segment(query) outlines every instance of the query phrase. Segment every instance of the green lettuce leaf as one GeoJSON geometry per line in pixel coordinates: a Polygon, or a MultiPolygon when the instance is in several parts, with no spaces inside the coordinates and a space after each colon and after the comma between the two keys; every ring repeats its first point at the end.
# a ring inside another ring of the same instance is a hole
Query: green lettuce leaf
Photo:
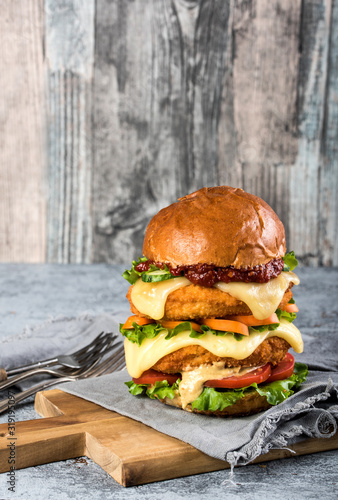
{"type": "Polygon", "coordinates": [[[295,387],[297,390],[304,381],[305,381],[308,374],[309,373],[307,365],[303,363],[297,362],[296,362],[294,367],[294,371],[292,377],[295,376],[295,387]]]}
{"type": "Polygon", "coordinates": [[[179,395],[179,387],[180,379],[178,379],[171,387],[167,381],[158,381],[152,386],[148,388],[146,392],[147,396],[154,400],[156,398],[163,399],[167,397],[171,399],[174,399],[175,396],[179,395]]]}
{"type": "Polygon", "coordinates": [[[284,311],[280,309],[277,309],[276,312],[279,321],[283,318],[289,322],[291,323],[292,322],[296,319],[297,316],[295,312],[291,312],[291,313],[284,311]]]}
{"type": "Polygon", "coordinates": [[[301,383],[305,381],[308,373],[308,369],[306,364],[301,363],[295,363],[294,370],[293,374],[289,378],[282,380],[260,385],[256,389],[259,394],[266,397],[268,402],[273,405],[279,404],[293,394],[295,393],[291,388],[297,389],[300,387],[301,383]]]}
{"type": "Polygon", "coordinates": [[[244,394],[244,389],[236,390],[228,390],[224,392],[217,391],[216,389],[212,388],[205,387],[202,393],[196,400],[191,403],[192,409],[203,411],[213,411],[222,410],[229,406],[235,404],[238,400],[242,398],[244,394]]]}
{"type": "Polygon", "coordinates": [[[179,388],[180,378],[175,383],[170,386],[166,380],[162,381],[158,381],[152,386],[149,384],[135,384],[133,381],[125,382],[125,385],[129,388],[129,392],[133,395],[137,395],[146,394],[149,398],[154,399],[158,398],[163,399],[166,397],[172,399],[179,394],[179,388]]]}
{"type": "Polygon", "coordinates": [[[283,258],[284,264],[283,271],[292,271],[297,267],[298,263],[297,259],[296,259],[294,251],[293,251],[286,253],[284,257],[283,258]]]}
{"type": "Polygon", "coordinates": [[[142,273],[135,270],[135,267],[139,264],[148,260],[146,257],[142,257],[137,260],[138,261],[133,260],[132,263],[132,268],[129,270],[125,270],[122,276],[125,279],[132,285],[137,281],[142,274],[142,273]]]}
{"type": "Polygon", "coordinates": [[[273,331],[277,329],[280,325],[280,323],[275,323],[267,325],[251,326],[249,328],[249,334],[254,331],[262,332],[266,330],[273,331]]]}
{"type": "Polygon", "coordinates": [[[266,397],[269,404],[276,405],[280,403],[286,399],[295,392],[290,389],[295,385],[295,381],[290,376],[290,378],[282,380],[269,383],[265,385],[259,386],[258,385],[256,389],[259,394],[266,397]]]}
{"type": "Polygon", "coordinates": [[[172,329],[168,329],[168,333],[165,338],[167,341],[180,333],[184,331],[190,331],[190,336],[193,336],[192,333],[198,333],[194,331],[190,322],[186,321],[181,323],[174,328],[172,329]]]}
{"type": "Polygon", "coordinates": [[[121,324],[119,329],[121,334],[127,338],[130,342],[138,344],[140,346],[145,338],[151,339],[157,336],[161,331],[166,330],[160,324],[154,323],[142,326],[138,325],[135,321],[132,324],[134,328],[132,329],[123,329],[123,324],[121,324]]]}
{"type": "Polygon", "coordinates": [[[129,391],[132,395],[136,396],[145,393],[148,386],[144,384],[137,384],[132,381],[125,382],[125,384],[129,389],[129,391]]]}
{"type": "MultiPolygon", "coordinates": [[[[249,386],[239,389],[218,389],[205,387],[202,393],[196,400],[191,403],[192,409],[203,411],[221,411],[225,408],[234,404],[240,399],[251,392],[256,391],[262,396],[266,397],[270,405],[278,405],[294,393],[294,390],[298,389],[305,380],[308,373],[307,365],[300,363],[295,363],[294,371],[290,378],[282,380],[258,385],[254,383],[249,386]]],[[[132,381],[124,383],[128,386],[130,394],[137,395],[144,394],[153,399],[157,398],[162,399],[167,396],[172,399],[179,394],[179,386],[180,380],[178,379],[171,387],[167,381],[156,382],[154,386],[143,384],[136,384],[132,381]]]]}
{"type": "Polygon", "coordinates": [[[140,272],[135,269],[140,263],[145,262],[148,260],[146,257],[142,257],[137,260],[138,261],[134,260],[132,262],[132,266],[130,270],[125,270],[122,276],[125,279],[132,285],[144,274],[147,273],[160,270],[165,271],[172,277],[174,278],[175,277],[171,274],[167,265],[164,265],[162,269],[153,264],[150,264],[149,267],[148,271],[146,271],[140,272]]]}

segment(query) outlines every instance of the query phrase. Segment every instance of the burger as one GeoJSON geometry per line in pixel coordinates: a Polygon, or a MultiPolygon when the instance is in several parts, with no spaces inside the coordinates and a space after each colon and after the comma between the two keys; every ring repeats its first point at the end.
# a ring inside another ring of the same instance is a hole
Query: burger
{"type": "Polygon", "coordinates": [[[282,402],[294,392],[306,378],[307,366],[296,362],[290,350],[300,353],[304,350],[300,332],[293,323],[298,309],[293,298],[292,287],[299,284],[299,279],[293,271],[297,264],[294,252],[286,253],[284,226],[274,211],[261,199],[240,189],[224,186],[201,189],[180,199],[155,215],[146,229],[143,248],[144,256],[132,262],[132,267],[122,275],[131,285],[127,294],[132,314],[119,328],[125,339],[126,366],[132,380],[125,382],[133,396],[143,395],[191,412],[220,416],[242,416],[256,413],[282,402]]]}

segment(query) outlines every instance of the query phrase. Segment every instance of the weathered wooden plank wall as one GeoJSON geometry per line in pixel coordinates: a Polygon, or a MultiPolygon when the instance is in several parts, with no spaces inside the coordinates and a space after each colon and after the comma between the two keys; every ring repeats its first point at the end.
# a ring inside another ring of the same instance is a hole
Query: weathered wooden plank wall
{"type": "MultiPolygon", "coordinates": [[[[45,55],[46,85],[26,88],[28,101],[40,96],[41,107],[35,109],[25,128],[18,127],[15,135],[5,120],[0,125],[12,142],[43,122],[46,107],[48,140],[46,164],[42,155],[26,170],[27,180],[40,179],[46,174],[48,182],[47,212],[39,211],[40,225],[36,224],[35,240],[40,242],[39,249],[27,240],[24,253],[15,242],[21,241],[22,235],[6,212],[8,205],[14,202],[18,187],[1,174],[21,162],[14,158],[5,166],[10,148],[5,141],[1,172],[0,226],[7,243],[0,245],[0,260],[46,260],[52,262],[126,262],[140,254],[145,226],[152,215],[178,197],[201,187],[222,184],[238,186],[262,197],[273,206],[285,224],[289,249],[294,249],[303,262],[312,265],[338,265],[338,225],[337,208],[338,180],[338,0],[332,0],[118,0],[58,1],[47,0],[36,9],[41,20],[34,29],[36,34],[35,59],[25,62],[29,73],[41,75],[41,50],[45,55]],[[42,45],[41,25],[46,37],[42,45]]],[[[25,116],[25,106],[18,100],[9,112],[25,116]]],[[[27,220],[34,221],[34,208],[25,203],[27,220]]],[[[9,70],[12,75],[20,61],[12,57],[9,70]]],[[[41,125],[34,146],[42,144],[41,125]]],[[[2,33],[8,33],[10,26],[4,22],[2,33]]],[[[42,193],[40,183],[33,194],[42,193]]]]}
{"type": "Polygon", "coordinates": [[[47,79],[48,85],[47,89],[49,146],[48,151],[49,183],[49,195],[47,228],[48,234],[47,261],[64,263],[71,262],[90,262],[92,246],[91,197],[92,154],[92,89],[94,58],[94,22],[95,10],[94,2],[63,1],[45,0],[45,15],[46,37],[45,46],[48,75],[47,79]]]}
{"type": "Polygon", "coordinates": [[[0,180],[0,261],[12,261],[40,262],[45,259],[46,239],[46,157],[44,72],[43,63],[43,37],[44,25],[42,1],[28,0],[24,3],[19,0],[8,1],[0,0],[0,180]]]}

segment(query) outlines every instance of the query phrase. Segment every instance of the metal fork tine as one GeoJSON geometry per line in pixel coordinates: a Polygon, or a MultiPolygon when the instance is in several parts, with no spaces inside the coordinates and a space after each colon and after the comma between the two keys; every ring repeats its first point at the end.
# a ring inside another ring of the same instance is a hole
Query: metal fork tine
{"type": "Polygon", "coordinates": [[[86,346],[71,354],[78,356],[81,356],[81,354],[88,351],[91,347],[95,347],[100,341],[102,338],[103,337],[107,335],[106,333],[102,332],[91,342],[91,343],[86,346]]]}
{"type": "Polygon", "coordinates": [[[86,347],[75,353],[72,354],[75,355],[78,360],[82,360],[89,356],[103,345],[113,339],[113,335],[110,333],[103,334],[103,331],[98,338],[97,336],[97,342],[95,338],[94,341],[86,347]]]}
{"type": "Polygon", "coordinates": [[[105,355],[112,351],[113,350],[115,346],[110,343],[105,348],[101,353],[101,354],[96,360],[94,359],[92,363],[88,365],[87,365],[85,369],[79,370],[79,374],[78,372],[79,378],[84,378],[92,375],[93,372],[94,374],[105,361],[102,361],[105,355]]]}
{"type": "Polygon", "coordinates": [[[94,357],[95,357],[96,353],[102,349],[105,345],[109,345],[113,342],[114,338],[111,334],[107,334],[107,335],[101,338],[98,344],[89,350],[88,351],[84,351],[80,356],[76,356],[78,360],[82,365],[86,362],[90,362],[90,360],[94,357]]]}
{"type": "Polygon", "coordinates": [[[118,371],[121,368],[125,366],[125,358],[123,350],[119,353],[119,354],[118,358],[114,360],[114,362],[110,364],[110,365],[106,367],[104,372],[102,373],[110,373],[114,371],[118,371]]]}
{"type": "Polygon", "coordinates": [[[112,368],[116,369],[115,366],[120,362],[122,357],[124,360],[124,351],[123,344],[120,344],[116,346],[116,351],[109,357],[97,366],[96,366],[85,375],[86,378],[91,377],[95,377],[99,376],[104,373],[106,373],[107,370],[112,368]]]}

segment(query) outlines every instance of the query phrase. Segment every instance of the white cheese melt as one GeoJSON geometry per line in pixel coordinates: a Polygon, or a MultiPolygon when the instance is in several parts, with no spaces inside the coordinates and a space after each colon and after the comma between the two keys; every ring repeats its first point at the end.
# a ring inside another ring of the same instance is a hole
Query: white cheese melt
{"type": "Polygon", "coordinates": [[[282,319],[279,326],[275,331],[253,332],[248,336],[244,336],[241,341],[237,341],[232,335],[220,336],[216,336],[209,332],[199,338],[193,338],[189,337],[190,331],[182,332],[166,341],[167,330],[165,330],[152,339],[144,339],[140,346],[125,339],[125,352],[127,369],[131,377],[138,378],[145,371],[151,368],[161,358],[181,348],[193,345],[200,345],[215,355],[221,357],[232,357],[236,359],[243,359],[251,355],[254,351],[265,339],[275,336],[285,339],[297,353],[303,352],[303,342],[298,328],[284,319],[282,319]]]}
{"type": "Polygon", "coordinates": [[[195,369],[182,372],[182,378],[179,386],[179,390],[181,397],[181,404],[184,409],[187,405],[197,399],[203,391],[204,383],[209,380],[218,380],[224,378],[235,376],[239,377],[249,372],[257,369],[259,367],[244,367],[224,368],[224,362],[220,361],[209,365],[204,364],[195,369]]]}
{"type": "MultiPolygon", "coordinates": [[[[258,319],[264,319],[268,317],[276,310],[284,295],[290,283],[299,284],[299,278],[293,272],[282,272],[278,277],[271,280],[267,283],[250,283],[234,282],[228,283],[220,282],[215,284],[214,287],[244,302],[250,309],[253,315],[258,319]]],[[[139,278],[132,288],[131,299],[136,308],[143,314],[156,320],[163,318],[165,310],[165,305],[168,295],[175,290],[193,284],[184,277],[179,277],[160,282],[150,283],[145,283],[139,278]]]]}
{"type": "Polygon", "coordinates": [[[275,312],[291,282],[296,285],[298,285],[300,281],[296,274],[289,272],[283,272],[276,278],[272,279],[266,283],[250,283],[234,282],[228,283],[220,282],[215,284],[214,287],[219,289],[224,292],[228,293],[232,296],[245,303],[250,309],[255,318],[261,320],[269,317],[271,314],[275,312]]]}
{"type": "Polygon", "coordinates": [[[166,301],[169,294],[175,290],[185,286],[191,285],[190,281],[183,277],[179,277],[159,282],[149,283],[144,282],[140,279],[137,280],[132,289],[131,295],[131,299],[135,307],[142,313],[156,320],[161,319],[164,315],[166,301]]]}

